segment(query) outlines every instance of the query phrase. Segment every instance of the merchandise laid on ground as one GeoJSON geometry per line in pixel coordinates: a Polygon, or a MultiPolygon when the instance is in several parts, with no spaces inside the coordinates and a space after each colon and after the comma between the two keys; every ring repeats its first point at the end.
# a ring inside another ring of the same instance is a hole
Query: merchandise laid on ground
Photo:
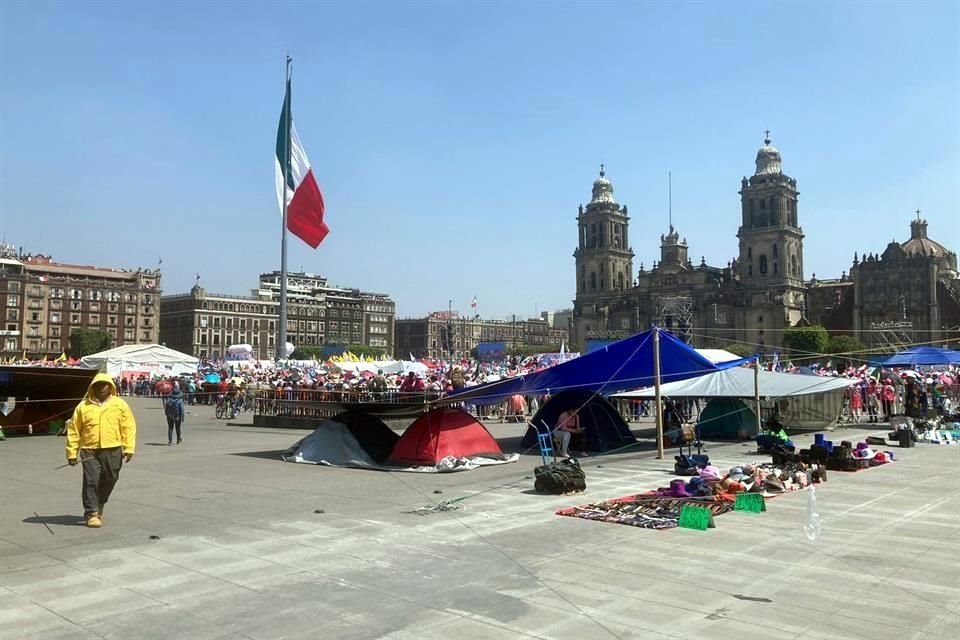
{"type": "Polygon", "coordinates": [[[668,486],[636,494],[557,510],[557,515],[635,526],[641,528],[661,530],[683,526],[684,511],[708,511],[712,527],[712,517],[744,508],[752,511],[765,510],[764,501],[787,493],[801,491],[827,481],[828,471],[854,472],[890,463],[897,459],[894,451],[877,451],[867,441],[835,443],[816,433],[812,447],[798,451],[781,430],[776,433],[766,433],[758,437],[758,454],[770,454],[774,461],[767,463],[747,463],[732,467],[725,473],[711,463],[707,455],[675,455],[674,473],[689,477],[688,481],[678,478],[670,481],[668,486]],[[746,503],[760,506],[746,508],[746,503]]]}

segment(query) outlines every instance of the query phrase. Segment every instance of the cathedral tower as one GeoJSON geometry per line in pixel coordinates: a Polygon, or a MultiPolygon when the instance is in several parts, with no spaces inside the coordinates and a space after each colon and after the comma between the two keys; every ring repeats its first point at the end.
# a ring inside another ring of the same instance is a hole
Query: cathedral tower
{"type": "Polygon", "coordinates": [[[605,177],[605,166],[601,165],[599,177],[593,184],[591,200],[587,206],[580,205],[578,213],[579,242],[574,254],[576,266],[576,291],[578,300],[607,296],[612,292],[621,292],[631,287],[633,274],[632,260],[634,255],[629,244],[627,207],[615,202],[612,183],[605,177]]]}
{"type": "Polygon", "coordinates": [[[756,308],[767,306],[767,313],[759,313],[743,318],[749,335],[743,337],[758,344],[779,344],[782,329],[797,324],[804,315],[803,233],[798,221],[797,206],[798,194],[796,180],[782,173],[780,152],[772,146],[768,131],[763,145],[757,153],[755,175],[742,179],[740,192],[742,220],[738,232],[739,243],[738,274],[741,284],[750,297],[750,305],[756,308]]]}

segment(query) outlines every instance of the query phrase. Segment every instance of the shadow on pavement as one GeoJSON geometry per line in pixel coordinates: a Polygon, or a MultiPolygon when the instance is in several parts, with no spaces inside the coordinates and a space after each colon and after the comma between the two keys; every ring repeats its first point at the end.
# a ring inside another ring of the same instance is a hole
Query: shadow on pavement
{"type": "Polygon", "coordinates": [[[254,458],[264,459],[276,461],[282,461],[281,456],[288,449],[283,449],[277,450],[256,451],[232,453],[228,454],[229,455],[254,458]]]}
{"type": "Polygon", "coordinates": [[[31,516],[22,520],[22,522],[32,524],[56,525],[65,526],[85,526],[84,518],[82,516],[68,515],[52,515],[50,516],[31,516]]]}

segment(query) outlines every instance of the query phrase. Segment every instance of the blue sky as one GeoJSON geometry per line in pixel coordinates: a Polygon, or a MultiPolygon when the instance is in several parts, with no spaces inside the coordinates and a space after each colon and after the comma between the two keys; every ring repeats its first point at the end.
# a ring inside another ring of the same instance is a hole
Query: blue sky
{"type": "Polygon", "coordinates": [[[960,3],[944,1],[897,3],[368,2],[364,3],[0,3],[0,228],[8,242],[70,262],[126,267],[154,267],[162,256],[165,293],[186,292],[198,273],[207,291],[247,293],[260,272],[279,268],[279,223],[273,179],[273,157],[286,51],[294,57],[294,119],[324,193],[331,235],[315,252],[292,237],[289,267],[327,275],[332,283],[391,294],[402,317],[453,306],[465,312],[476,294],[481,315],[495,317],[568,307],[573,295],[577,204],[587,201],[600,163],[605,162],[619,201],[629,206],[635,266],[652,264],[667,223],[667,172],[672,170],[674,223],[688,242],[693,260],[723,265],[736,254],[740,177],[752,174],[755,154],[768,127],[800,192],[799,218],[805,233],[806,276],[835,277],[849,267],[854,250],[881,252],[891,239],[906,240],[913,209],[921,208],[932,237],[957,251],[960,237],[960,3]]]}

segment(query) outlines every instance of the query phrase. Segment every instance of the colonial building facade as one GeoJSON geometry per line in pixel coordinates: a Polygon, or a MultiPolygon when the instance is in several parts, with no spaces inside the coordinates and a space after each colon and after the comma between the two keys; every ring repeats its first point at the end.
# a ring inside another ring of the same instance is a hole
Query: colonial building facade
{"type": "MultiPolygon", "coordinates": [[[[223,358],[229,345],[250,344],[257,359],[271,359],[276,355],[279,317],[280,272],[272,272],[260,275],[258,287],[248,297],[208,293],[197,283],[188,294],[165,296],[161,299],[161,339],[167,346],[200,358],[223,358]]],[[[288,306],[287,329],[288,341],[298,346],[345,345],[365,345],[382,349],[392,355],[394,346],[393,331],[395,304],[387,295],[329,286],[326,279],[309,273],[288,274],[288,306]]]]}
{"type": "Polygon", "coordinates": [[[60,263],[45,255],[26,255],[19,253],[10,245],[0,246],[0,301],[4,322],[0,337],[0,357],[20,356],[25,352],[30,358],[55,357],[69,350],[70,334],[77,329],[99,329],[109,334],[113,346],[141,343],[156,343],[158,339],[160,308],[160,272],[147,269],[128,270],[60,263]]]}
{"type": "Polygon", "coordinates": [[[813,280],[809,289],[810,297],[811,319],[833,331],[849,333],[868,346],[891,351],[911,343],[939,343],[960,339],[960,280],[958,274],[956,253],[928,237],[928,222],[921,218],[918,210],[916,219],[910,221],[910,238],[901,243],[891,242],[882,253],[855,254],[849,274],[844,273],[839,280],[825,281],[813,280]]]}
{"type": "Polygon", "coordinates": [[[603,170],[593,186],[591,202],[578,210],[579,244],[574,253],[577,273],[572,342],[582,350],[590,340],[618,340],[658,324],[701,346],[722,346],[734,341],[777,348],[783,329],[799,321],[803,313],[805,287],[803,277],[803,233],[798,220],[796,181],[782,172],[780,153],[767,137],[757,154],[755,175],[740,182],[741,220],[738,232],[739,256],[725,266],[708,266],[703,258],[696,265],[690,257],[689,246],[672,224],[660,240],[660,258],[648,271],[643,265],[634,273],[632,263],[634,254],[629,244],[627,207],[615,202],[613,186],[603,170]]]}
{"type": "Polygon", "coordinates": [[[505,320],[487,320],[462,316],[454,311],[431,313],[425,318],[396,319],[397,357],[407,358],[411,355],[417,358],[458,359],[469,357],[471,351],[483,342],[499,342],[504,344],[508,350],[516,348],[546,352],[557,352],[568,339],[568,330],[552,326],[546,318],[505,320]]]}

